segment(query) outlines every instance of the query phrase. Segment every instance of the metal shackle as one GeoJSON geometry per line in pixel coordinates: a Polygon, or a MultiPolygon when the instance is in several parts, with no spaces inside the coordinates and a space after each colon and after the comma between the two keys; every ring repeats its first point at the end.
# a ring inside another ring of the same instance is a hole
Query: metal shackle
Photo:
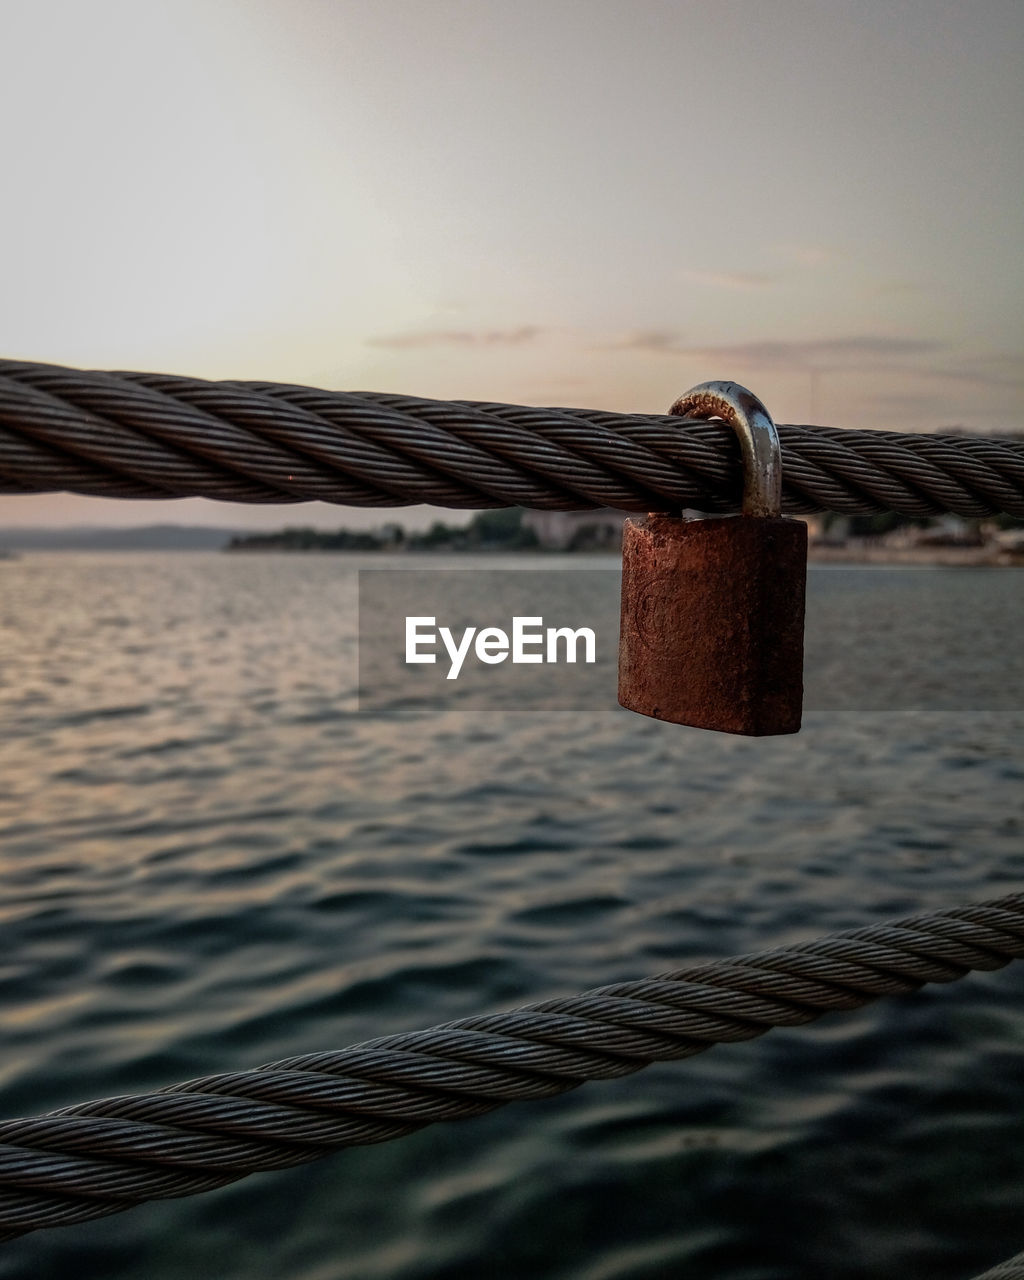
{"type": "Polygon", "coordinates": [[[676,400],[669,411],[671,415],[704,420],[719,418],[732,426],[740,442],[744,473],[742,512],[744,516],[775,517],[781,516],[781,447],[776,427],[762,402],[747,389],[736,383],[727,381],[709,381],[696,386],[676,400]]]}

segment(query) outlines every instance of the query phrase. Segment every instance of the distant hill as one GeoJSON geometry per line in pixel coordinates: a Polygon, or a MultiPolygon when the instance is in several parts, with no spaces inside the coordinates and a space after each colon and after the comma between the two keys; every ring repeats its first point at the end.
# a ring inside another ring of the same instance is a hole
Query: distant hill
{"type": "Polygon", "coordinates": [[[13,551],[50,550],[113,551],[134,550],[176,550],[181,551],[222,550],[233,537],[245,536],[250,531],[210,526],[192,526],[169,524],[157,524],[137,527],[80,526],[57,528],[37,527],[0,527],[0,547],[13,551]]]}

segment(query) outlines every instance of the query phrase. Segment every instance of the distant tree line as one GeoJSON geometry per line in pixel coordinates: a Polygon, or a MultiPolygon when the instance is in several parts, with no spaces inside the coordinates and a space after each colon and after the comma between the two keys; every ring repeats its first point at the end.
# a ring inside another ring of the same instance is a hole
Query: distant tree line
{"type": "Polygon", "coordinates": [[[424,532],[407,532],[395,523],[388,523],[378,530],[358,531],[344,529],[326,531],[305,527],[289,527],[280,531],[232,536],[225,549],[231,551],[296,551],[300,552],[369,551],[521,550],[538,548],[536,533],[523,525],[524,510],[520,508],[503,508],[476,514],[466,526],[453,526],[437,520],[424,532]]]}
{"type": "MultiPolygon", "coordinates": [[[[437,520],[424,532],[408,532],[396,523],[389,523],[376,530],[319,530],[309,527],[289,527],[279,531],[232,536],[225,550],[231,551],[362,552],[385,551],[511,551],[539,549],[535,532],[523,524],[524,509],[513,507],[479,512],[465,526],[456,526],[437,520]]],[[[881,537],[898,528],[910,526],[927,527],[935,523],[935,517],[909,517],[890,512],[847,517],[825,513],[824,529],[842,520],[844,535],[859,538],[881,537]]],[[[965,519],[964,524],[980,543],[982,523],[1005,529],[1024,527],[1024,520],[1006,515],[998,515],[983,521],[965,519]]],[[[568,549],[590,550],[592,540],[588,540],[585,528],[568,549]]]]}

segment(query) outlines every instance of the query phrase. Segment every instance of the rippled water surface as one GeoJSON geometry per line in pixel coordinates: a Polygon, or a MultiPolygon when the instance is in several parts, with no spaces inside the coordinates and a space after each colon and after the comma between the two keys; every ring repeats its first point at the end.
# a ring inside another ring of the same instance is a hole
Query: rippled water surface
{"type": "MultiPolygon", "coordinates": [[[[259,1063],[556,995],[1024,887],[1024,712],[812,712],[798,737],[749,741],[650,722],[615,708],[528,714],[355,710],[355,566],[388,562],[334,557],[42,554],[0,564],[0,997],[5,1043],[0,1065],[0,1112],[9,1117],[259,1063]]],[[[1024,1247],[1024,966],[1015,966],[604,1083],[206,1193],[0,1246],[0,1276],[337,1280],[539,1276],[581,1280],[965,1278],[1024,1247]]],[[[873,602],[870,579],[825,569],[811,572],[811,615],[840,663],[846,628],[828,627],[858,590],[865,616],[893,611],[893,596],[873,602]]],[[[880,653],[880,663],[927,666],[937,698],[956,685],[966,657],[936,632],[926,654],[880,653]]],[[[987,575],[976,606],[989,640],[1019,575],[987,575]]],[[[1006,653],[1020,655],[1020,631],[1006,623],[1006,653]]],[[[937,601],[958,571],[933,572],[937,601]]]]}

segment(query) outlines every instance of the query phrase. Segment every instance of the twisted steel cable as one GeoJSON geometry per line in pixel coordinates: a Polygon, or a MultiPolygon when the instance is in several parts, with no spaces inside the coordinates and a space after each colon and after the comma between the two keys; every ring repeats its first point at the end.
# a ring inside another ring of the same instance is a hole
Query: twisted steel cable
{"type": "Polygon", "coordinates": [[[1024,1252],[1004,1262],[976,1277],[975,1280],[1024,1280],[1024,1252]]]}
{"type": "Polygon", "coordinates": [[[950,982],[975,969],[994,970],[1024,955],[1024,893],[971,906],[840,933],[804,944],[712,962],[501,1013],[476,1016],[417,1032],[388,1036],[336,1051],[298,1055],[252,1070],[206,1076],[153,1093],[82,1103],[40,1117],[0,1122],[0,1239],[111,1214],[148,1199],[181,1196],[224,1185],[255,1171],[282,1168],[318,1159],[333,1149],[398,1138],[433,1122],[481,1115],[513,1100],[552,1097],[587,1081],[625,1076],[655,1061],[685,1058],[720,1042],[747,1040],[777,1026],[803,1026],[829,1011],[858,1008],[879,996],[910,993],[929,982],[950,982]]]}
{"type": "MultiPolygon", "coordinates": [[[[318,500],[355,506],[391,507],[420,503],[467,509],[516,505],[557,511],[610,507],[630,511],[739,510],[742,480],[738,445],[727,425],[671,417],[461,401],[445,402],[391,394],[332,392],[284,384],[199,379],[146,373],[89,371],[0,359],[0,494],[55,491],[135,498],[203,497],[253,503],[282,503],[318,500]]],[[[783,456],[783,509],[794,514],[827,510],[848,514],[894,511],[908,516],[1024,514],[1024,441],[1007,438],[936,436],[779,425],[783,456]]]]}

